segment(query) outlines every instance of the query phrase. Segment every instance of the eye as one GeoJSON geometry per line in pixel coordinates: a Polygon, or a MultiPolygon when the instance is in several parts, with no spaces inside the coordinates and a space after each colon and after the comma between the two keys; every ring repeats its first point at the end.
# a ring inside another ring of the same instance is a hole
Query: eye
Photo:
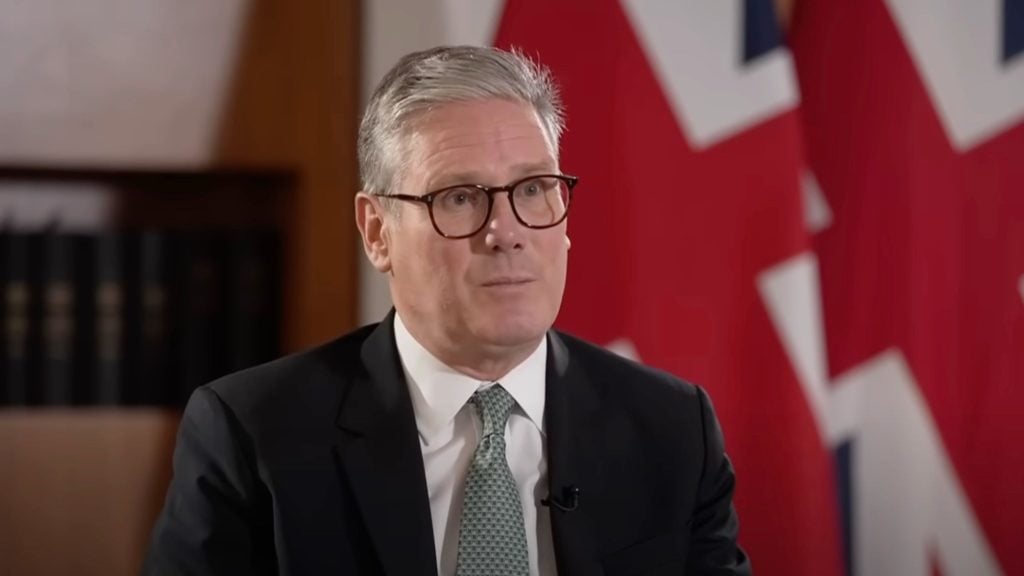
{"type": "Polygon", "coordinates": [[[447,209],[458,209],[476,206],[480,203],[482,194],[478,189],[467,187],[455,188],[444,192],[439,198],[442,208],[447,209]]]}
{"type": "Polygon", "coordinates": [[[521,194],[525,197],[533,197],[544,193],[546,186],[543,179],[534,179],[526,182],[521,185],[521,194]]]}

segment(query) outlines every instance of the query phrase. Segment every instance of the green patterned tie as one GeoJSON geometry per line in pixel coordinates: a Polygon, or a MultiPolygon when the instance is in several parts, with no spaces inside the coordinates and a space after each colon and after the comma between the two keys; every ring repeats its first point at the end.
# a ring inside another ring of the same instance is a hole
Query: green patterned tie
{"type": "Polygon", "coordinates": [[[478,410],[483,426],[482,434],[467,475],[463,508],[460,526],[456,576],[529,576],[528,550],[521,505],[517,487],[506,458],[504,430],[507,420],[516,401],[498,384],[485,390],[479,390],[469,400],[478,410]]]}

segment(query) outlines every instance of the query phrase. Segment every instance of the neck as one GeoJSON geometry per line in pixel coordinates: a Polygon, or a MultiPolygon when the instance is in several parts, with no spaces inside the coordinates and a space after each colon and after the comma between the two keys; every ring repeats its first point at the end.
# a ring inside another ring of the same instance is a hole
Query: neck
{"type": "Polygon", "coordinates": [[[428,351],[450,367],[463,374],[479,380],[498,381],[527,359],[535,351],[541,340],[536,340],[527,344],[515,348],[511,350],[503,347],[500,354],[480,354],[479,352],[459,354],[457,347],[450,354],[446,355],[442,352],[433,350],[428,347],[428,351]]]}
{"type": "Polygon", "coordinates": [[[492,345],[476,342],[472,344],[444,338],[431,338],[422,332],[416,324],[407,322],[405,318],[400,319],[411,336],[432,355],[451,368],[469,377],[485,381],[496,381],[502,378],[524,361],[533,353],[544,339],[544,334],[527,342],[513,345],[492,345]]]}

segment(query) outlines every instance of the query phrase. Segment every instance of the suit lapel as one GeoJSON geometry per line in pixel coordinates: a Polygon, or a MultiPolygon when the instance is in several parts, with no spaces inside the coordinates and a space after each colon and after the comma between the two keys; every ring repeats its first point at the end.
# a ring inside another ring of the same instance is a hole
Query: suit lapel
{"type": "Polygon", "coordinates": [[[588,492],[592,503],[599,490],[595,483],[601,479],[599,443],[594,441],[601,433],[599,408],[601,404],[601,390],[588,379],[579,363],[573,363],[563,339],[554,331],[549,331],[545,410],[545,426],[547,431],[549,485],[549,495],[560,496],[565,486],[577,486],[582,492],[578,501],[578,508],[570,512],[562,511],[554,507],[550,509],[553,540],[559,574],[598,574],[602,571],[595,559],[595,528],[593,506],[588,506],[588,492]]]}
{"type": "Polygon", "coordinates": [[[348,479],[384,571],[391,576],[437,574],[429,500],[414,414],[394,342],[393,311],[364,342],[360,356],[367,373],[355,376],[339,413],[337,449],[343,472],[348,479]]]}
{"type": "MultiPolygon", "coordinates": [[[[361,355],[367,373],[356,375],[339,412],[337,449],[343,473],[347,476],[384,571],[391,576],[437,574],[429,498],[412,405],[394,342],[392,312],[364,342],[361,355]]],[[[600,568],[595,559],[593,515],[588,504],[588,482],[592,496],[600,489],[592,483],[601,478],[600,455],[593,439],[600,436],[601,391],[577,363],[573,363],[565,343],[555,331],[548,332],[548,362],[546,378],[545,425],[547,431],[549,494],[559,496],[564,486],[575,485],[582,489],[578,508],[570,513],[551,509],[552,535],[559,574],[599,574],[600,568]]]]}

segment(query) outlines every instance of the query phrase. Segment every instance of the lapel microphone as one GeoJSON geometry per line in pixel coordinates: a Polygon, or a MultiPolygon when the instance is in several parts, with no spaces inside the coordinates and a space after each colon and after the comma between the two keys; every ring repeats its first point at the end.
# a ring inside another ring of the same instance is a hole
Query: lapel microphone
{"type": "Polygon", "coordinates": [[[563,512],[571,512],[577,509],[582,490],[575,485],[571,484],[563,487],[561,497],[551,496],[540,500],[541,505],[555,508],[563,512]]]}

